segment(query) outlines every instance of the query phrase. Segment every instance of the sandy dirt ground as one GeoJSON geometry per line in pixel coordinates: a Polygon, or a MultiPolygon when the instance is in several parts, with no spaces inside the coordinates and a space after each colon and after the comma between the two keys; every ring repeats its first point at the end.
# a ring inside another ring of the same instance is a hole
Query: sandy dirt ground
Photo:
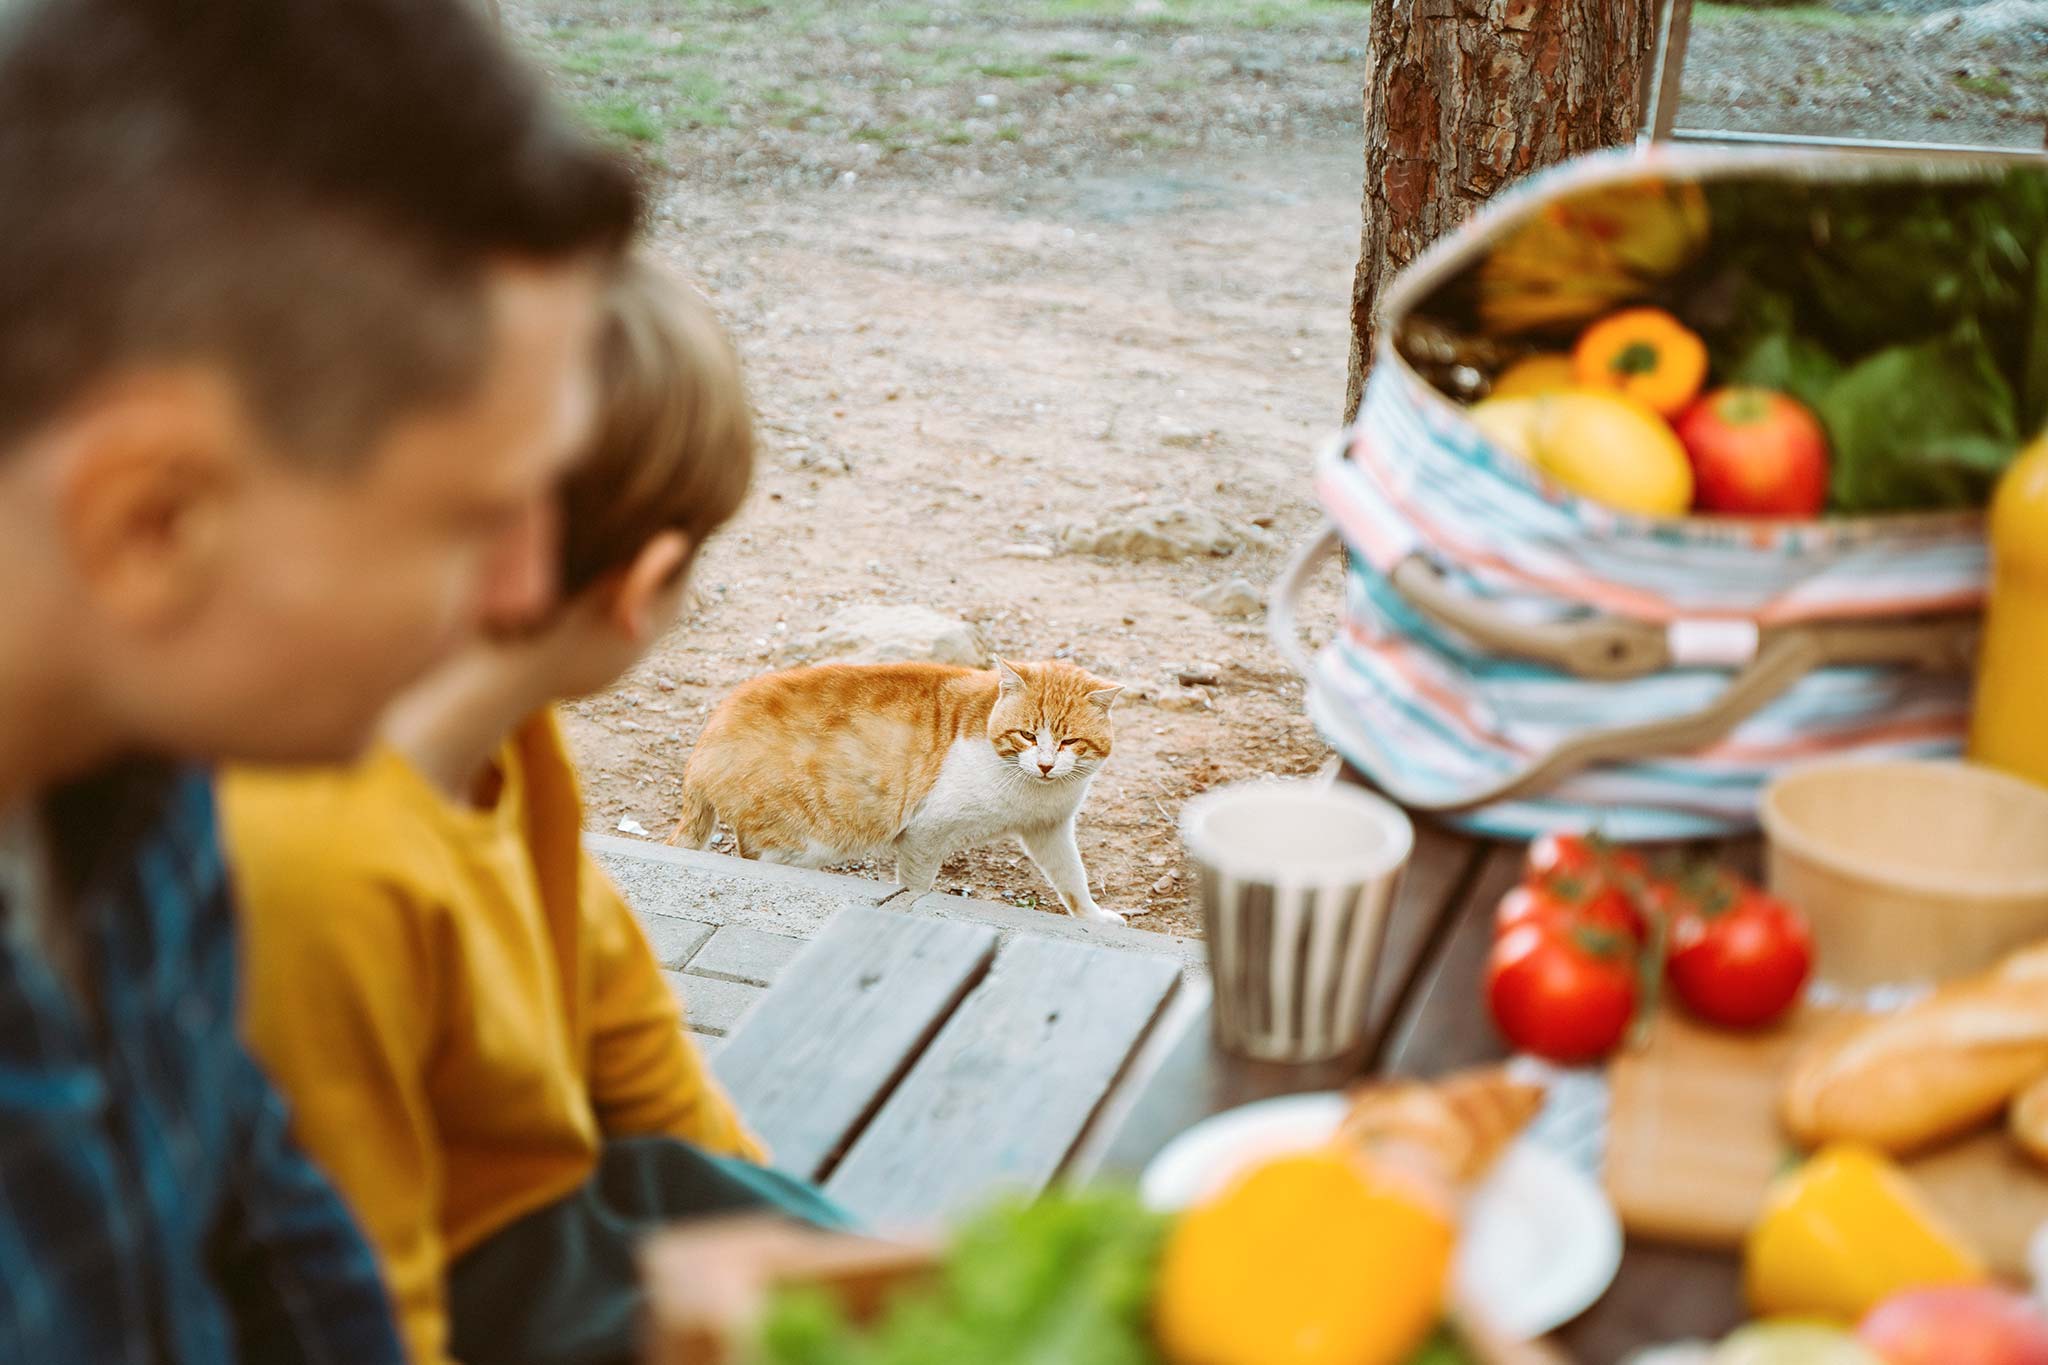
{"type": "MultiPolygon", "coordinates": [[[[675,5],[582,1],[506,7],[512,25],[602,123],[636,142],[663,189],[657,245],[712,296],[746,356],[764,436],[758,487],[738,523],[701,560],[696,610],[617,688],[569,707],[569,733],[590,784],[591,829],[667,832],[690,745],[710,706],[739,680],[789,661],[792,643],[850,604],[919,604],[972,622],[1008,658],[1069,658],[1131,688],[1116,710],[1116,744],[1080,823],[1082,850],[1100,901],[1148,929],[1195,931],[1174,819],[1185,798],[1221,781],[1313,772],[1327,755],[1301,711],[1301,688],[1265,638],[1262,619],[1224,619],[1190,603],[1197,591],[1238,576],[1265,588],[1285,552],[1318,524],[1307,476],[1315,445],[1341,417],[1349,284],[1358,242],[1363,7],[1326,0],[1215,11],[1069,0],[1017,7],[675,5]],[[1227,557],[1131,563],[1049,552],[1063,526],[1152,503],[1191,502],[1266,538],[1227,557]]],[[[1687,123],[2038,145],[2048,97],[2048,53],[1907,40],[1909,21],[1803,12],[1765,17],[1714,10],[1697,36],[1687,123]]],[[[1057,908],[1023,855],[1002,847],[955,857],[940,889],[1057,908]]],[[[1305,618],[1327,625],[1337,608],[1334,580],[1311,595],[1305,618]]]]}

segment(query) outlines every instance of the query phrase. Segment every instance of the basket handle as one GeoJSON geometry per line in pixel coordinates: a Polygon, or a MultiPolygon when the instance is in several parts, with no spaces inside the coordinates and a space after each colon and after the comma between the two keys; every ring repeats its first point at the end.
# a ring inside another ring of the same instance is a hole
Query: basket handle
{"type": "Polygon", "coordinates": [[[1310,576],[1341,544],[1336,526],[1326,518],[1314,534],[1292,552],[1268,594],[1266,619],[1269,639],[1285,661],[1304,682],[1309,679],[1313,669],[1312,658],[1301,642],[1296,621],[1299,598],[1310,576]]]}
{"type": "MultiPolygon", "coordinates": [[[[1483,792],[1443,803],[1402,799],[1412,810],[1453,813],[1532,794],[1590,766],[1688,752],[1714,745],[1809,673],[1820,667],[1842,665],[1906,665],[1938,670],[1966,670],[1974,658],[1979,625],[1973,613],[1879,621],[1805,623],[1758,632],[1753,655],[1712,703],[1691,714],[1639,724],[1586,731],[1561,742],[1483,792]]],[[[1494,652],[1540,662],[1580,677],[1613,681],[1658,671],[1676,662],[1671,631],[1647,623],[1599,617],[1547,626],[1518,621],[1493,606],[1460,593],[1424,558],[1410,555],[1390,571],[1389,580],[1415,610],[1494,652]]],[[[1297,601],[1310,574],[1340,541],[1329,523],[1290,557],[1270,596],[1267,625],[1275,646],[1305,679],[1313,664],[1300,642],[1296,624],[1297,601]]]]}

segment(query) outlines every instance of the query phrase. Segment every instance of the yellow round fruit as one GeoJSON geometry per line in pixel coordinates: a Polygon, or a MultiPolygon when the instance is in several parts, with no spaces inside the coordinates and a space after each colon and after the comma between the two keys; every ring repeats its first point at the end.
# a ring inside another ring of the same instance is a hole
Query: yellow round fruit
{"type": "Polygon", "coordinates": [[[1493,398],[1529,397],[1572,388],[1577,385],[1575,361],[1572,356],[1564,354],[1536,354],[1525,358],[1508,367],[1494,382],[1491,392],[1493,398]]]}
{"type": "Polygon", "coordinates": [[[1156,1292],[1155,1317],[1159,1340],[1174,1365],[1399,1365],[1440,1320],[1454,1239],[1453,1227],[1440,1211],[1397,1177],[1375,1171],[1350,1154],[1328,1150],[1276,1158],[1251,1171],[1217,1197],[1183,1215],[1166,1244],[1156,1292]]]}
{"type": "Polygon", "coordinates": [[[1669,425],[1645,406],[1620,395],[1582,388],[1522,398],[1488,399],[1469,410],[1473,421],[1492,438],[1574,492],[1614,508],[1647,516],[1677,516],[1689,511],[1694,491],[1692,469],[1683,447],[1669,425]]]}

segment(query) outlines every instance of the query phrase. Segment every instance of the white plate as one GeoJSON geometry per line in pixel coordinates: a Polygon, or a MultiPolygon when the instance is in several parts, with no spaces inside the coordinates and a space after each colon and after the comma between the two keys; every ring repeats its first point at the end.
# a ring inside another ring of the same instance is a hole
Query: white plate
{"type": "MultiPolygon", "coordinates": [[[[1593,1304],[1613,1281],[1621,1261],[1622,1239],[1617,1216],[1596,1183],[1556,1154],[1526,1138],[1509,1146],[1469,1202],[1454,1271],[1462,1297],[1488,1315],[1495,1328],[1514,1337],[1531,1338],[1561,1327],[1593,1304]]],[[[1153,1209],[1175,1211],[1216,1192],[1234,1176],[1264,1158],[1319,1145],[1333,1137],[1347,1106],[1342,1095],[1321,1092],[1262,1101],[1216,1115],[1181,1134],[1149,1164],[1140,1182],[1141,1197],[1153,1209]]]]}

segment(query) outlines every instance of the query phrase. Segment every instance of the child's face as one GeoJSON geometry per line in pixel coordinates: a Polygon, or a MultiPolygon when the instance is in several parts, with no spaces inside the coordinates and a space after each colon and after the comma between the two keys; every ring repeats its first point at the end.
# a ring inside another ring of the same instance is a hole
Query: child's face
{"type": "Polygon", "coordinates": [[[599,581],[565,605],[560,621],[546,630],[547,641],[538,652],[546,662],[545,695],[551,698],[572,698],[603,691],[628,673],[680,620],[688,593],[688,564],[679,564],[672,575],[660,573],[657,566],[644,577],[638,564],[599,581]]]}

